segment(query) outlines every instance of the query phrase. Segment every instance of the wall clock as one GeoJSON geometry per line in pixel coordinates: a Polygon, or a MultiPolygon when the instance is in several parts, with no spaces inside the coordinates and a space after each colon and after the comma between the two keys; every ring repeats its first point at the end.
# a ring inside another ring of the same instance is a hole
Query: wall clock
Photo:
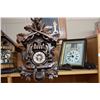
{"type": "Polygon", "coordinates": [[[34,80],[38,80],[39,81],[44,79],[48,77],[49,79],[53,79],[54,77],[58,77],[58,69],[54,59],[55,55],[54,57],[54,51],[53,53],[55,46],[56,48],[56,44],[59,37],[59,32],[57,30],[57,25],[55,21],[52,23],[53,25],[52,29],[51,28],[50,26],[45,24],[46,23],[42,23],[42,18],[36,18],[32,19],[31,17],[32,25],[28,25],[24,27],[25,30],[29,32],[29,34],[22,34],[22,33],[17,35],[17,42],[22,44],[22,45],[24,49],[22,49],[19,51],[21,56],[22,56],[22,60],[21,58],[23,65],[20,67],[22,68],[21,75],[26,78],[26,80],[28,79],[29,80],[34,78],[34,80]],[[50,31],[52,30],[53,30],[54,31],[50,31]]]}
{"type": "Polygon", "coordinates": [[[70,64],[72,66],[84,66],[85,58],[85,52],[86,40],[84,39],[72,39],[70,40],[63,40],[61,53],[60,58],[59,65],[68,64],[70,64]]]}
{"type": "Polygon", "coordinates": [[[1,58],[0,60],[1,66],[1,74],[5,74],[10,72],[6,69],[11,69],[17,67],[17,52],[16,51],[18,47],[17,46],[15,42],[13,42],[11,38],[5,33],[1,30],[1,50],[0,54],[1,58]]]}

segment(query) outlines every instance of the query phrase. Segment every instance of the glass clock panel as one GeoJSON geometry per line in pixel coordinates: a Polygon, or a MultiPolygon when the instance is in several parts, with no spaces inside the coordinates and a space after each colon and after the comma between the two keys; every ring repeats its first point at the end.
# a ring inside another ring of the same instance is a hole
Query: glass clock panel
{"type": "Polygon", "coordinates": [[[84,53],[84,42],[86,41],[82,40],[84,41],[80,40],[82,41],[68,41],[64,42],[63,47],[62,59],[61,64],[67,64],[65,63],[72,65],[79,65],[77,66],[82,65],[83,61],[84,53]]]}

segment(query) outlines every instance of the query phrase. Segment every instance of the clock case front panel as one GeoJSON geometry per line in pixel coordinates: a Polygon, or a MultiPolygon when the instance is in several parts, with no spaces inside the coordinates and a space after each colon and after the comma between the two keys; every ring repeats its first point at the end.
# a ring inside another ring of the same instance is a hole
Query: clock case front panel
{"type": "Polygon", "coordinates": [[[66,40],[64,39],[62,43],[60,55],[59,60],[59,65],[69,64],[73,67],[71,68],[84,68],[84,66],[86,55],[86,39],[74,39],[66,40]],[[78,48],[78,46],[80,47],[82,48],[78,48]],[[79,62],[77,61],[80,60],[79,62]],[[67,58],[67,62],[66,60],[67,58]]]}

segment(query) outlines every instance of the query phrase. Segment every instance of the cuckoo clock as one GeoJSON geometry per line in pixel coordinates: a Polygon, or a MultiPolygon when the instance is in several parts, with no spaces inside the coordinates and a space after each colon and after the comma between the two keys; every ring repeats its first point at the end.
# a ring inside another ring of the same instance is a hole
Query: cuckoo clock
{"type": "Polygon", "coordinates": [[[57,25],[55,21],[54,22],[52,27],[46,26],[46,25],[42,23],[42,19],[40,18],[36,18],[32,19],[31,17],[32,25],[29,25],[23,28],[29,32],[29,34],[18,34],[17,37],[17,41],[20,45],[20,42],[23,46],[24,47],[21,52],[23,64],[22,69],[21,75],[25,77],[26,79],[30,79],[34,78],[36,80],[41,80],[45,78],[45,77],[49,77],[49,79],[53,79],[53,78],[58,76],[57,71],[57,67],[54,61],[54,51],[53,53],[55,46],[56,48],[56,43],[59,36],[59,34],[56,28],[57,25]],[[51,29],[55,30],[51,33],[51,29]]]}
{"type": "Polygon", "coordinates": [[[5,33],[1,31],[1,57],[0,61],[1,65],[1,69],[10,68],[12,68],[16,66],[15,61],[16,60],[15,53],[15,44],[5,33]]]}

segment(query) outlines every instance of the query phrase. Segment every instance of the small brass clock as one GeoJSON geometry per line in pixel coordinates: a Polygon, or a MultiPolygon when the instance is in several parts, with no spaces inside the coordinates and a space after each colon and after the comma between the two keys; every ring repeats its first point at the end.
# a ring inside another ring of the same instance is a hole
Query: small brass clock
{"type": "Polygon", "coordinates": [[[86,49],[85,51],[86,47],[86,40],[84,39],[72,39],[68,40],[63,40],[61,52],[60,58],[59,65],[68,64],[70,64],[72,66],[84,66],[85,59],[85,55],[86,49]]]}

